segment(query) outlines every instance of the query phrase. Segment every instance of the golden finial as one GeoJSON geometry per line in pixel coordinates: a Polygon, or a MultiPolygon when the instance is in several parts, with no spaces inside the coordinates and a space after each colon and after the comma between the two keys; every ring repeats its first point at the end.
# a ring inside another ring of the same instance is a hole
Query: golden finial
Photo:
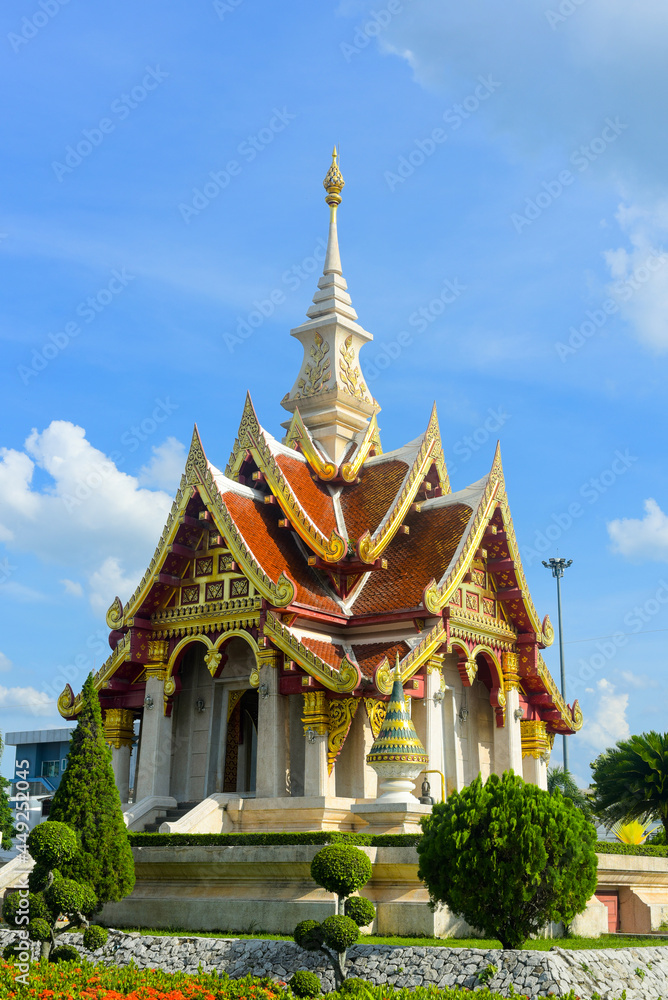
{"type": "Polygon", "coordinates": [[[345,184],[338,165],[338,152],[335,145],[332,155],[332,163],[324,180],[323,185],[327,192],[326,201],[329,206],[338,206],[341,202],[340,192],[345,184]]]}
{"type": "Polygon", "coordinates": [[[402,681],[402,675],[400,665],[399,654],[397,650],[394,669],[392,674],[392,678],[395,682],[397,680],[402,681]]]}

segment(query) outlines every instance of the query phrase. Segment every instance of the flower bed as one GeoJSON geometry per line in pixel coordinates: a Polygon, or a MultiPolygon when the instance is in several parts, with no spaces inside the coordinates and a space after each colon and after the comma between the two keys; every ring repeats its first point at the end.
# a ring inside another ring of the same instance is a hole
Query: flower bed
{"type": "MultiPolygon", "coordinates": [[[[64,962],[45,965],[31,964],[26,984],[15,981],[20,971],[15,965],[0,961],[0,996],[9,1000],[31,997],[35,1000],[293,1000],[293,994],[285,984],[274,982],[267,978],[230,979],[224,976],[202,973],[195,976],[149,969],[139,970],[132,964],[124,968],[109,967],[87,963],[64,962]]],[[[369,985],[354,993],[328,994],[329,1000],[448,1000],[467,1000],[473,996],[478,1000],[504,1000],[502,995],[485,987],[475,990],[452,988],[441,989],[420,987],[399,989],[369,985]]],[[[578,1000],[572,991],[564,1000],[578,1000]]],[[[523,1000],[523,994],[515,994],[516,1000],[523,1000]]]]}

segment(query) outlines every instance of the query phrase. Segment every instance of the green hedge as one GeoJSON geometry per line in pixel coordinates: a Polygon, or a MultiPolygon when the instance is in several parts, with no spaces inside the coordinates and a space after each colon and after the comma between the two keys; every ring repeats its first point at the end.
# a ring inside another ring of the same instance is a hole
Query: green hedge
{"type": "Polygon", "coordinates": [[[632,845],[616,842],[602,841],[598,841],[595,845],[596,852],[602,854],[629,855],[657,857],[668,858],[668,847],[663,846],[641,845],[632,845]]]}
{"type": "Polygon", "coordinates": [[[420,834],[378,835],[332,831],[316,831],[301,833],[241,833],[225,834],[169,833],[165,834],[138,832],[128,834],[131,847],[184,846],[268,846],[319,845],[341,843],[360,846],[375,846],[414,847],[420,838],[420,834]]]}

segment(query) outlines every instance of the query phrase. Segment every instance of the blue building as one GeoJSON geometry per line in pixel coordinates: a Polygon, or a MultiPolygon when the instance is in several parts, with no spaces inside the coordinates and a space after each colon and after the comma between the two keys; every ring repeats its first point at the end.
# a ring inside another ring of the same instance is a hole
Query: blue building
{"type": "MultiPolygon", "coordinates": [[[[16,747],[16,761],[27,761],[28,781],[30,785],[30,800],[29,823],[30,829],[47,816],[50,800],[58,786],[66,766],[70,740],[73,727],[55,729],[7,733],[5,737],[5,745],[16,747]]],[[[13,784],[9,800],[12,801],[16,790],[13,784]]]]}

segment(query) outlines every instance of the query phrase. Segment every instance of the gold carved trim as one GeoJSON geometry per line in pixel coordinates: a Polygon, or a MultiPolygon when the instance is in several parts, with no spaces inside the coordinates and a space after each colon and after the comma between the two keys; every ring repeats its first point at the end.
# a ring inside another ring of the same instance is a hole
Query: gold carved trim
{"type": "Polygon", "coordinates": [[[329,710],[328,703],[325,692],[321,690],[304,692],[304,714],[302,717],[302,722],[304,726],[304,734],[311,730],[317,735],[324,735],[328,733],[329,725],[329,710]]]}
{"type": "Polygon", "coordinates": [[[388,703],[382,700],[371,698],[364,698],[364,703],[374,739],[378,737],[387,712],[388,703]]]}
{"type": "Polygon", "coordinates": [[[317,447],[304,423],[298,408],[295,408],[285,440],[285,445],[295,450],[299,450],[322,481],[330,481],[336,477],[338,469],[335,464],[326,460],[317,447]]]}
{"type": "Polygon", "coordinates": [[[147,679],[152,678],[160,680],[164,680],[167,675],[167,665],[166,661],[161,663],[147,664],[145,668],[145,678],[147,679]]]}
{"type": "Polygon", "coordinates": [[[518,690],[520,686],[519,663],[519,657],[517,652],[513,651],[504,651],[502,654],[502,663],[504,686],[505,690],[518,690]]]}
{"type": "Polygon", "coordinates": [[[134,716],[132,710],[121,708],[110,708],[105,710],[103,726],[106,742],[116,749],[123,747],[132,747],[134,739],[134,716]]]}
{"type": "Polygon", "coordinates": [[[294,399],[312,396],[329,387],[325,384],[331,379],[331,359],[327,357],[330,351],[329,343],[323,339],[319,331],[314,331],[314,342],[309,350],[314,363],[305,365],[304,372],[304,377],[299,378],[297,385],[301,391],[296,393],[294,399]]]}
{"type": "Polygon", "coordinates": [[[346,693],[354,690],[361,681],[361,674],[358,666],[344,657],[338,670],[319,658],[316,654],[303,645],[290,629],[282,624],[272,612],[268,612],[263,633],[281,650],[313,677],[330,690],[340,693],[346,693]]]}
{"type": "Polygon", "coordinates": [[[222,653],[218,649],[214,650],[208,650],[204,655],[204,660],[208,670],[212,677],[214,677],[221,661],[222,657],[222,653]]]}
{"type": "Polygon", "coordinates": [[[329,700],[328,751],[328,771],[331,775],[336,759],[343,747],[361,699],[353,697],[339,699],[333,699],[329,700]]]}
{"type": "Polygon", "coordinates": [[[367,394],[367,385],[362,380],[362,374],[359,367],[355,365],[356,354],[353,345],[353,337],[351,333],[339,348],[340,360],[339,371],[345,389],[351,394],[363,402],[370,403],[371,399],[367,394]]]}
{"type": "MultiPolygon", "coordinates": [[[[347,543],[334,529],[329,539],[317,528],[304,510],[287,482],[270,449],[256,415],[249,394],[247,397],[237,439],[225,474],[233,479],[237,476],[245,457],[245,453],[249,451],[265,478],[280,507],[297,533],[312,550],[327,562],[335,563],[344,557],[347,551],[347,543]]],[[[280,605],[288,604],[289,600],[280,605]]]]}
{"type": "Polygon", "coordinates": [[[240,690],[231,690],[228,692],[227,721],[229,721],[237,705],[245,693],[245,688],[240,690]]]}
{"type": "Polygon", "coordinates": [[[357,551],[360,559],[367,564],[373,563],[383,552],[397,533],[433,461],[433,454],[439,440],[437,423],[434,410],[431,420],[403,486],[393,505],[387,513],[372,536],[367,529],[357,542],[357,551]]]}
{"type": "MultiPolygon", "coordinates": [[[[130,642],[129,635],[124,635],[106,661],[93,676],[93,683],[97,691],[103,689],[120,665],[130,657],[130,642]]],[[[83,702],[81,692],[75,696],[70,685],[68,683],[57,700],[57,707],[60,715],[64,718],[72,718],[80,713],[83,702]]]]}
{"type": "MultiPolygon", "coordinates": [[[[404,684],[419,670],[421,666],[431,658],[446,641],[446,630],[441,619],[436,624],[424,637],[419,644],[410,651],[399,664],[401,675],[402,684],[404,684]]],[[[394,668],[385,656],[376,667],[374,677],[377,689],[383,694],[387,695],[391,693],[394,679],[393,674],[394,668]]]]}
{"type": "Polygon", "coordinates": [[[522,756],[525,757],[529,756],[539,759],[550,753],[551,745],[546,728],[546,723],[540,720],[530,721],[520,721],[522,756]]]}
{"type": "Polygon", "coordinates": [[[423,602],[425,606],[432,614],[438,614],[448,602],[461,582],[471,559],[479,547],[486,528],[496,507],[497,497],[502,485],[499,480],[490,478],[482,496],[465,544],[453,568],[445,579],[439,584],[433,579],[424,591],[423,602]]]}
{"type": "Polygon", "coordinates": [[[377,420],[377,413],[373,413],[361,443],[357,448],[351,460],[342,464],[340,472],[341,476],[345,482],[351,483],[355,481],[360,470],[371,450],[377,455],[382,455],[382,448],[377,420]]]}

